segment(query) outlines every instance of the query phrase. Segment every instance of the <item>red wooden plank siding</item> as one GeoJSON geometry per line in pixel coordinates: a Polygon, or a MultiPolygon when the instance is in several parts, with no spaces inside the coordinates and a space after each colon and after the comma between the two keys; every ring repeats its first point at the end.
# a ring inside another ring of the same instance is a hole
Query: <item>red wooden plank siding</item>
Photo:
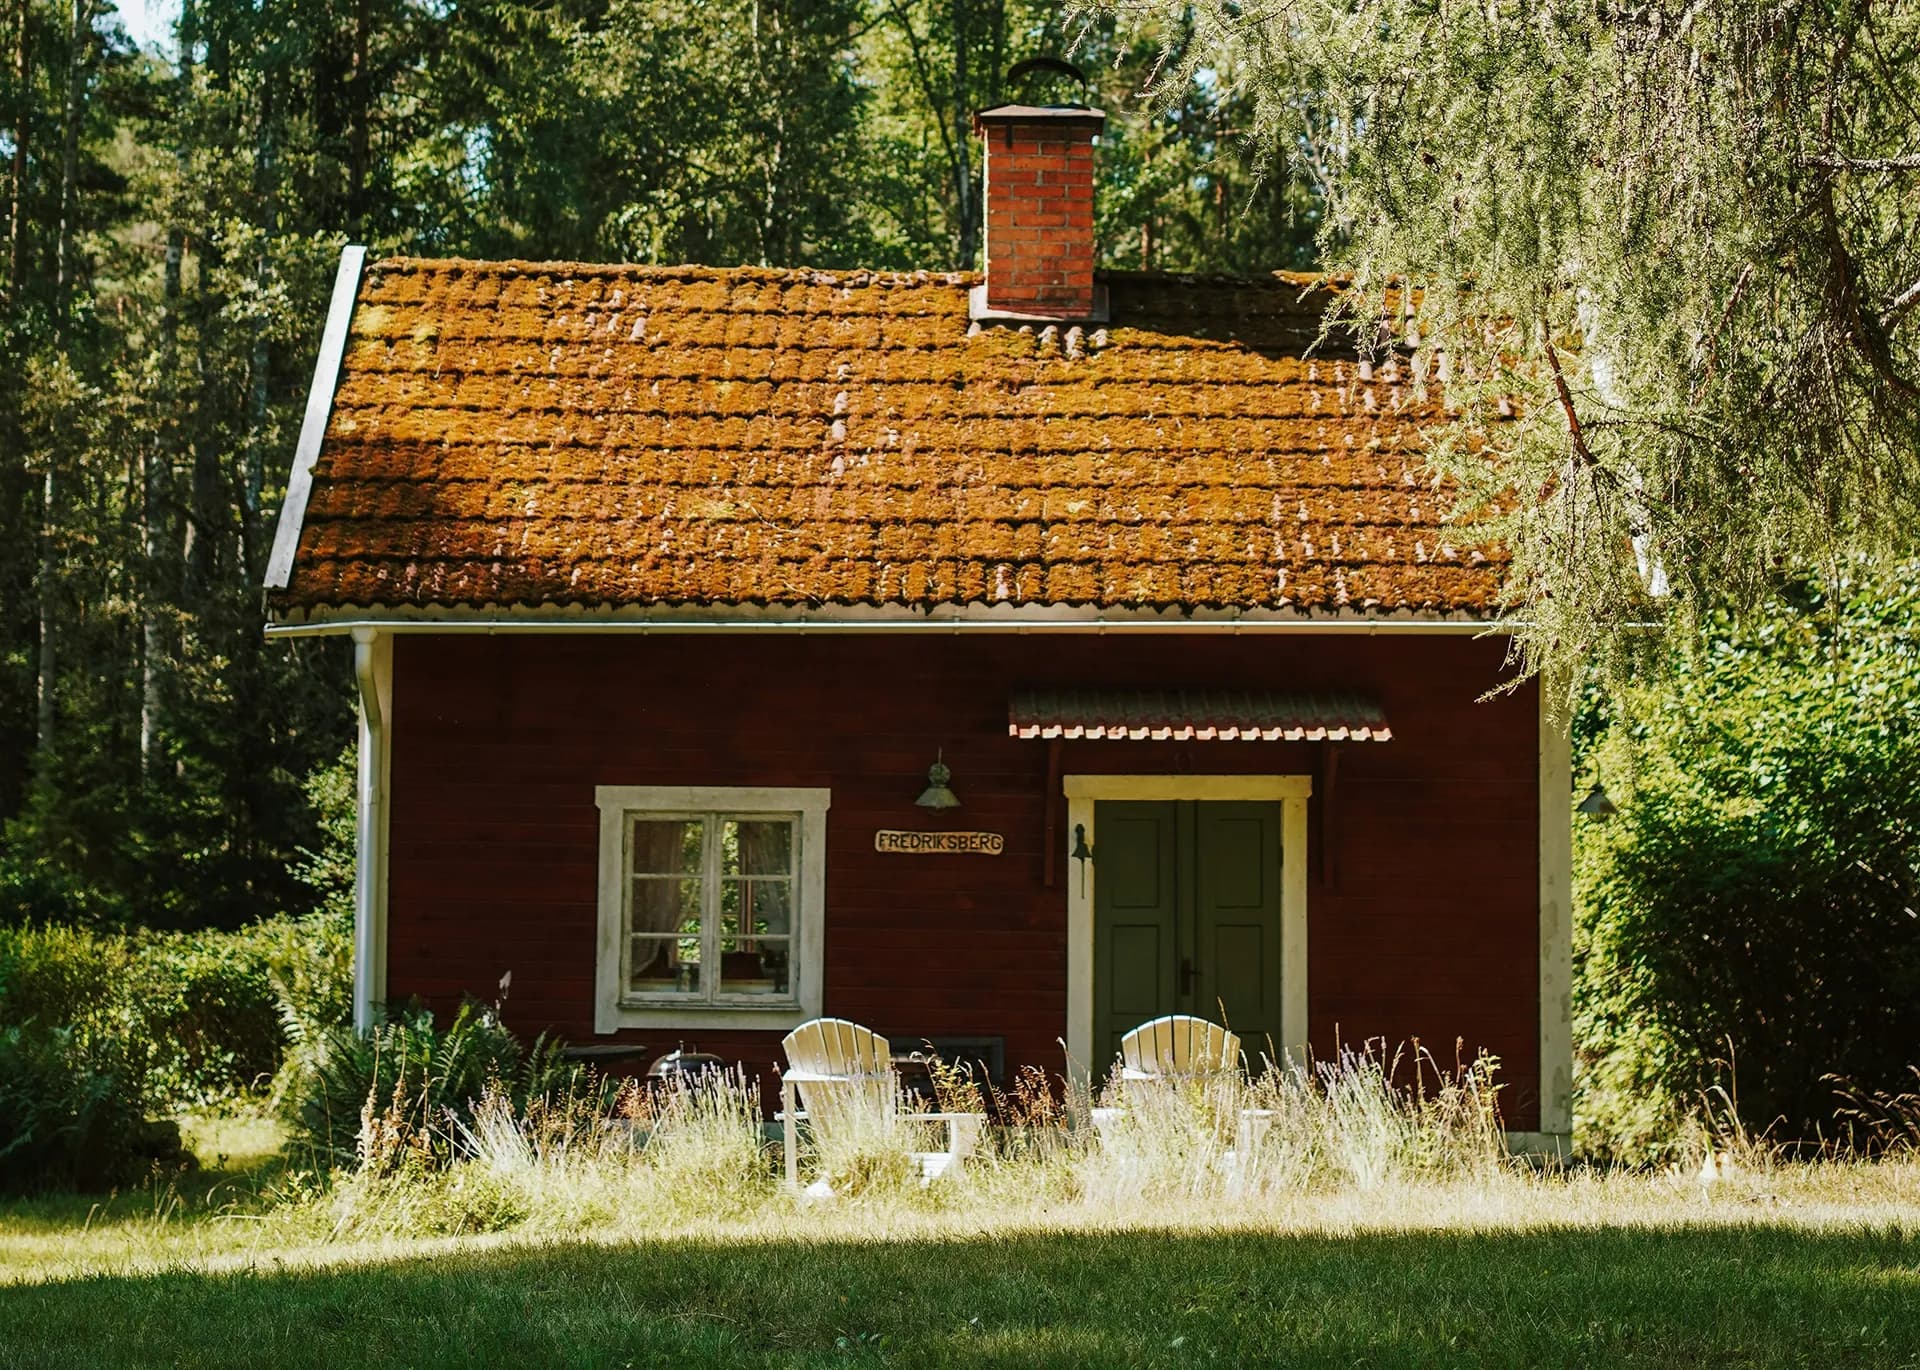
{"type": "MultiPolygon", "coordinates": [[[[388,994],[449,1009],[464,992],[490,999],[503,972],[513,971],[508,1023],[592,1041],[598,784],[830,786],[824,1007],[907,1043],[926,1035],[1004,1035],[1009,1064],[1062,1068],[1067,861],[1054,888],[1045,887],[1047,743],[1007,736],[1007,696],[1018,687],[1206,686],[1364,692],[1383,706],[1394,740],[1340,745],[1328,881],[1314,858],[1326,809],[1319,794],[1310,805],[1310,1030],[1318,1052],[1373,1037],[1419,1040],[1450,1062],[1456,1037],[1501,1056],[1508,1126],[1533,1130],[1538,1120],[1538,938],[1536,697],[1532,687],[1486,703],[1476,699],[1499,678],[1504,644],[1455,636],[966,635],[401,635],[395,646],[388,994]],[[1004,856],[897,856],[872,851],[877,827],[986,829],[1006,835],[1004,856]],[[913,806],[936,750],[943,749],[964,808],[938,819],[913,806]]],[[[1062,773],[1316,773],[1319,749],[1312,743],[1063,741],[1062,773]]],[[[620,1038],[669,1046],[679,1039],[761,1066],[775,1061],[780,1033],[628,1032],[620,1038]]]]}

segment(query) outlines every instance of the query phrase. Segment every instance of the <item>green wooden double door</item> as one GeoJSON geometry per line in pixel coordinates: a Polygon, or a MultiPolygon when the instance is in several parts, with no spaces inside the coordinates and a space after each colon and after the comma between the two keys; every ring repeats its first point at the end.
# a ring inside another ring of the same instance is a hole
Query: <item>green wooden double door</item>
{"type": "Polygon", "coordinates": [[[1170,1013],[1189,1013],[1223,1023],[1237,1033],[1251,1062],[1281,1042],[1281,806],[1278,802],[1098,801],[1095,813],[1095,1075],[1103,1076],[1117,1055],[1121,1036],[1143,1022],[1170,1013]]]}

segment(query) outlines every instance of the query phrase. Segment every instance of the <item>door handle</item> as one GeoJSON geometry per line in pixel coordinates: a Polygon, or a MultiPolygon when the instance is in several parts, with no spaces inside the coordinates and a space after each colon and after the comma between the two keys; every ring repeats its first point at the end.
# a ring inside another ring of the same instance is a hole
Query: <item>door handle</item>
{"type": "Polygon", "coordinates": [[[1195,969],[1191,958],[1182,957],[1179,972],[1179,984],[1178,993],[1184,996],[1192,994],[1194,989],[1195,969]]]}

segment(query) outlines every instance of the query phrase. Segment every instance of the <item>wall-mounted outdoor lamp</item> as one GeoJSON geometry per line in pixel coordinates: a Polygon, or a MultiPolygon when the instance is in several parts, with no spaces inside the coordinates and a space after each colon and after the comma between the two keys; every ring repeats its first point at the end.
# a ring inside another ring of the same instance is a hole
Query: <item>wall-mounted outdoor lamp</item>
{"type": "Polygon", "coordinates": [[[1603,821],[1618,812],[1617,807],[1597,781],[1588,794],[1576,807],[1576,812],[1591,819],[1603,821]]]}
{"type": "Polygon", "coordinates": [[[915,802],[920,807],[932,810],[946,810],[960,807],[960,801],[949,786],[951,771],[943,764],[943,750],[927,773],[928,785],[915,802]]]}
{"type": "Polygon", "coordinates": [[[1074,843],[1070,857],[1080,863],[1079,869],[1082,879],[1082,894],[1085,895],[1085,885],[1086,863],[1092,859],[1093,853],[1087,841],[1084,824],[1076,824],[1074,830],[1074,843]]]}

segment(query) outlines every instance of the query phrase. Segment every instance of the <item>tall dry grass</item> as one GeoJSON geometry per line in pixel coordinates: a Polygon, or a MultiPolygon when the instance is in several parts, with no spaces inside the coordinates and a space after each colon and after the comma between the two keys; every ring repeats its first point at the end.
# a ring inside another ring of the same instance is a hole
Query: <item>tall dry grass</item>
{"type": "Polygon", "coordinates": [[[764,1137],[758,1084],[735,1071],[700,1081],[675,1080],[655,1089],[629,1081],[606,1109],[597,1088],[516,1108],[508,1090],[490,1082],[466,1121],[450,1110],[426,1119],[398,1097],[383,1110],[365,1110],[356,1167],[339,1178],[327,1196],[335,1238],[459,1234],[520,1228],[559,1233],[649,1215],[663,1221],[737,1216],[774,1195],[774,1158],[764,1137]]]}
{"type": "MultiPolygon", "coordinates": [[[[1200,1081],[1109,1085],[1096,1100],[1073,1102],[1039,1071],[1022,1071],[1005,1091],[990,1089],[959,1066],[934,1062],[935,1107],[942,1112],[987,1114],[995,1120],[965,1164],[931,1184],[913,1154],[940,1150],[945,1129],[869,1088],[817,1094],[801,1135],[802,1186],[840,1201],[993,1214],[1043,1203],[1114,1215],[1176,1199],[1197,1214],[1302,1195],[1370,1192],[1415,1182],[1476,1183],[1514,1172],[1500,1128],[1494,1060],[1484,1057],[1445,1069],[1418,1045],[1391,1054],[1376,1043],[1303,1065],[1269,1062],[1251,1079],[1235,1071],[1200,1081]],[[1102,1126],[1089,1127],[1086,1101],[1099,1107],[1102,1126]]],[[[630,1082],[607,1110],[597,1090],[516,1108],[506,1089],[490,1086],[465,1119],[445,1110],[439,1120],[399,1094],[363,1110],[356,1166],[325,1191],[333,1236],[342,1239],[506,1230],[561,1231],[611,1224],[647,1225],[751,1215],[793,1202],[781,1192],[779,1144],[769,1139],[757,1083],[740,1074],[650,1087],[630,1082]]]]}

